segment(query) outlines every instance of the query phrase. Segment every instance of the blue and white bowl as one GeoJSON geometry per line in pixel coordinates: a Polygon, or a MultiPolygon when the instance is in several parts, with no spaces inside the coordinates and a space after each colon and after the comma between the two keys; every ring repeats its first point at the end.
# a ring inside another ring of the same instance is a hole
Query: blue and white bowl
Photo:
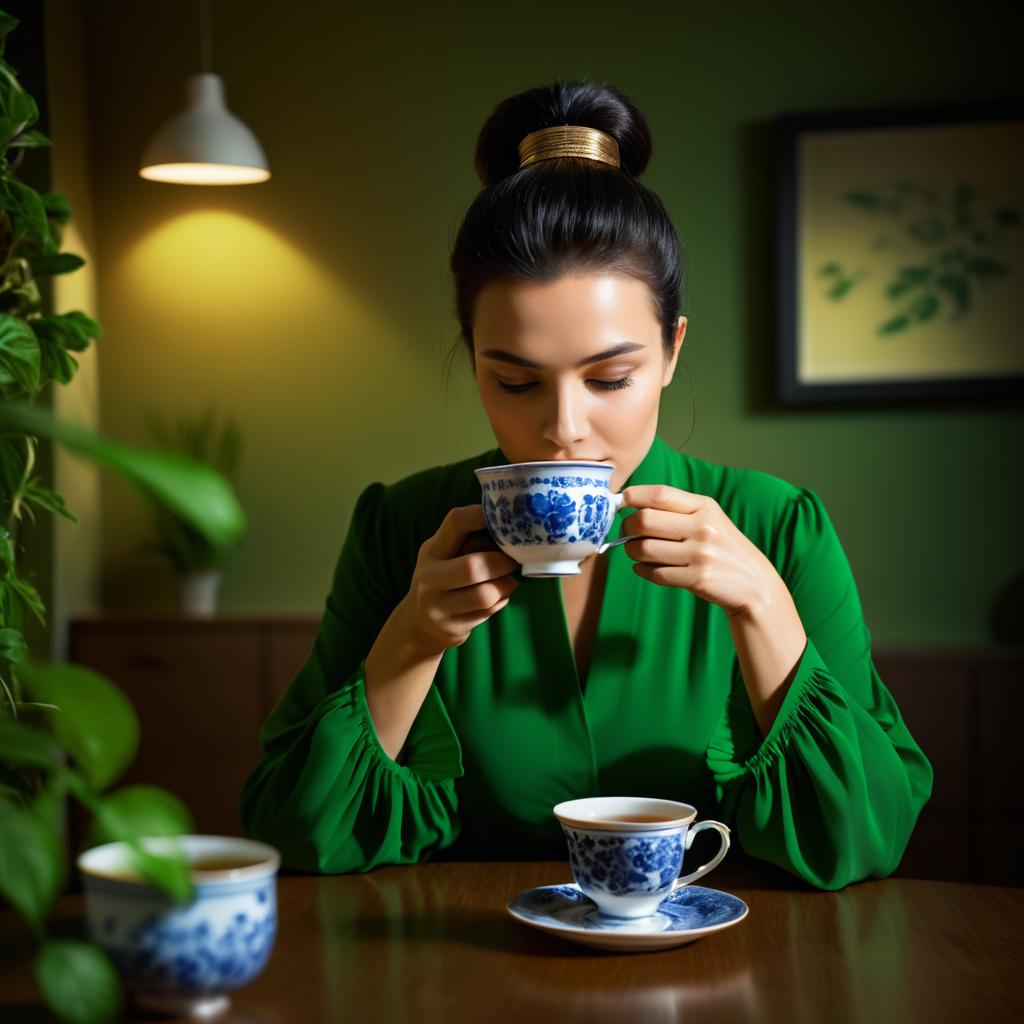
{"type": "Polygon", "coordinates": [[[730,830],[723,823],[707,820],[696,823],[697,809],[682,802],[640,797],[593,797],[562,802],[552,809],[566,836],[572,873],[581,891],[595,903],[601,915],[613,919],[638,919],[652,916],[666,897],[711,871],[723,858],[728,850],[730,830]],[[720,832],[722,845],[713,860],[687,875],[680,877],[684,856],[696,834],[709,827],[720,832]],[[638,817],[658,818],[654,821],[636,821],[638,817]]]}
{"type": "Polygon", "coordinates": [[[580,561],[595,553],[602,553],[613,545],[603,544],[614,515],[622,506],[622,494],[610,492],[610,482],[614,467],[608,463],[580,461],[540,461],[479,468],[474,471],[481,485],[483,510],[488,531],[500,549],[521,564],[523,577],[554,577],[580,574],[580,561]]]}
{"type": "Polygon", "coordinates": [[[229,1003],[228,993],[248,983],[264,969],[273,947],[277,929],[276,878],[281,856],[273,847],[249,839],[209,835],[143,838],[141,845],[151,852],[168,852],[178,843],[190,865],[215,858],[233,858],[245,866],[212,870],[191,870],[195,898],[188,904],[179,904],[132,870],[129,847],[123,842],[108,843],[83,852],[77,859],[84,889],[89,937],[108,954],[137,1003],[145,1009],[180,1016],[205,1017],[221,1012],[229,1003]]]}

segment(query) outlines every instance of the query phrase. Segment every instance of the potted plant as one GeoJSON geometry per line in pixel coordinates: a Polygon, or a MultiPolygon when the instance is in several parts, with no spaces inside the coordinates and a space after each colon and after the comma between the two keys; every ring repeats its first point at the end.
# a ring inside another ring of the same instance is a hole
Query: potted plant
{"type": "Polygon", "coordinates": [[[231,546],[245,530],[244,515],[228,482],[213,469],[174,452],[141,452],[73,424],[60,422],[35,405],[44,388],[70,383],[78,367],[74,356],[101,334],[100,324],[79,310],[57,315],[44,309],[37,280],[48,275],[72,272],[85,263],[79,256],[60,252],[60,229],[71,215],[66,198],[58,193],[40,194],[14,176],[26,150],[52,144],[46,136],[30,127],[38,117],[35,101],[20,87],[13,69],[2,59],[6,37],[19,22],[0,10],[0,896],[29,923],[36,945],[34,978],[50,1010],[64,1020],[93,1024],[114,1019],[120,1014],[122,985],[108,956],[92,942],[50,936],[46,924],[51,906],[65,885],[70,866],[63,822],[68,795],[81,802],[93,817],[85,847],[107,840],[123,840],[134,850],[134,867],[176,901],[189,900],[193,890],[184,856],[174,853],[155,855],[139,844],[143,836],[185,834],[194,827],[187,809],[172,794],[147,786],[113,787],[134,756],[139,740],[138,722],[131,704],[115,684],[81,665],[35,663],[23,632],[28,617],[44,622],[46,609],[37,588],[19,565],[25,519],[52,513],[75,519],[61,498],[35,472],[39,438],[48,437],[120,473],[150,502],[170,510],[213,545],[231,546]]]}
{"type": "MultiPolygon", "coordinates": [[[[186,614],[202,617],[213,615],[216,609],[217,595],[233,546],[215,542],[172,509],[156,504],[153,510],[160,541],[145,546],[159,553],[169,561],[179,577],[182,609],[186,614]]],[[[170,428],[161,417],[152,413],[146,416],[150,432],[163,451],[177,452],[214,469],[231,483],[235,484],[242,451],[241,435],[237,423],[226,416],[222,426],[217,424],[217,413],[212,406],[194,418],[181,417],[170,428]]]]}

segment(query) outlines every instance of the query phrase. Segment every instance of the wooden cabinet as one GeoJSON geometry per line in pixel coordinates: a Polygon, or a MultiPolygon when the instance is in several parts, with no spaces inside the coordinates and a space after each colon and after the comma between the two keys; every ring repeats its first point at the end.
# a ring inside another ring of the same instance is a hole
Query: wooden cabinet
{"type": "MultiPolygon", "coordinates": [[[[177,794],[192,809],[199,832],[242,835],[237,806],[242,784],[259,758],[259,728],[311,651],[319,620],[311,618],[221,618],[212,620],[120,615],[79,619],[71,627],[71,659],[97,669],[120,685],[132,701],[140,719],[142,738],[139,755],[123,781],[157,784],[177,794]]],[[[896,875],[911,877],[1023,885],[1024,877],[1017,852],[1024,837],[1024,807],[1017,750],[1024,699],[1024,647],[966,651],[875,651],[875,663],[912,733],[935,768],[934,788],[896,875]]]]}
{"type": "Polygon", "coordinates": [[[261,725],[310,652],[317,627],[316,620],[232,619],[203,620],[122,616],[75,620],[71,625],[70,659],[96,669],[120,686],[132,702],[140,720],[141,740],[138,756],[119,784],[146,783],[162,786],[179,796],[193,812],[199,832],[232,835],[244,834],[236,811],[242,784],[260,757],[258,737],[261,725]]]}
{"type": "Polygon", "coordinates": [[[931,762],[935,773],[932,798],[923,810],[897,873],[901,876],[1024,886],[1024,871],[1018,853],[1024,834],[1024,794],[1021,789],[1017,744],[1021,739],[1022,711],[1024,707],[1024,648],[1007,647],[962,651],[883,651],[874,656],[880,675],[896,701],[911,732],[931,762]]]}

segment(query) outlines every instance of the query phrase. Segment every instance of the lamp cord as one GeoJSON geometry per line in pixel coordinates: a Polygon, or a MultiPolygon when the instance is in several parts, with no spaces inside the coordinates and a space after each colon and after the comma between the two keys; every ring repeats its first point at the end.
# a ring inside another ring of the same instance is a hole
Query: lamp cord
{"type": "Polygon", "coordinates": [[[209,18],[209,0],[200,0],[200,24],[201,46],[201,70],[205,73],[209,73],[212,69],[211,40],[209,18]]]}

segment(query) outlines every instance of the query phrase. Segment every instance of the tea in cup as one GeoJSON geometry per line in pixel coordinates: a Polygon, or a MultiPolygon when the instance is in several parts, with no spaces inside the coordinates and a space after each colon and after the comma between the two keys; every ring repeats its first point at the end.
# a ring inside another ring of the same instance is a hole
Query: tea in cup
{"type": "Polygon", "coordinates": [[[275,848],[250,839],[210,835],[145,837],[140,844],[152,853],[183,852],[194,888],[192,901],[181,906],[133,869],[128,843],[112,842],[88,849],[76,858],[83,884],[89,937],[108,954],[139,1007],[176,1016],[207,1017],[228,1007],[230,991],[249,982],[263,970],[274,944],[277,929],[276,878],[281,856],[275,848]]]}
{"type": "Polygon", "coordinates": [[[573,875],[580,890],[596,904],[601,918],[634,920],[652,916],[667,896],[710,872],[724,857],[730,845],[730,828],[713,820],[695,821],[698,812],[693,806],[676,801],[638,797],[595,797],[565,801],[552,808],[565,833],[573,875]],[[715,829],[721,834],[721,846],[713,858],[695,871],[680,877],[685,851],[689,849],[696,834],[705,829],[715,829]]]}
{"type": "Polygon", "coordinates": [[[580,562],[593,554],[602,554],[614,546],[637,538],[631,535],[604,544],[615,513],[622,509],[623,495],[610,492],[610,480],[614,467],[608,463],[583,461],[539,461],[478,468],[474,472],[481,484],[483,510],[488,531],[499,548],[522,566],[522,576],[538,578],[580,575],[580,562]]]}

